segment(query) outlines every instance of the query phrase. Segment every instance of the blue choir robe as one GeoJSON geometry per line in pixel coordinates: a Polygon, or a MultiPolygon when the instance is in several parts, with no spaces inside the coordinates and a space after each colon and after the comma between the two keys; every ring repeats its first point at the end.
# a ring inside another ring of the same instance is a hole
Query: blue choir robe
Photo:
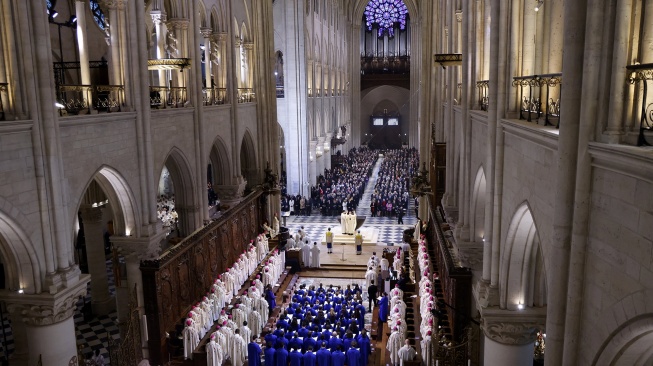
{"type": "Polygon", "coordinates": [[[288,360],[288,355],[289,355],[287,350],[283,348],[279,348],[276,350],[275,359],[275,366],[287,366],[288,360]]]}
{"type": "Polygon", "coordinates": [[[302,366],[302,360],[303,356],[302,353],[297,350],[295,350],[290,352],[289,356],[290,366],[302,366]]]}
{"type": "Polygon", "coordinates": [[[331,336],[331,331],[330,331],[327,329],[326,329],[321,333],[324,338],[325,343],[326,341],[327,343],[331,336]]]}
{"type": "Polygon", "coordinates": [[[318,348],[315,346],[317,345],[316,341],[312,338],[308,337],[305,337],[303,343],[303,351],[306,351],[310,345],[313,349],[314,349],[318,348]]]}
{"type": "Polygon", "coordinates": [[[281,320],[277,321],[277,325],[276,323],[277,328],[286,329],[287,329],[289,324],[288,324],[287,320],[283,319],[279,319],[281,320]]]}
{"type": "Polygon", "coordinates": [[[265,350],[264,354],[265,358],[265,362],[266,366],[274,366],[275,364],[275,356],[276,350],[272,347],[267,347],[265,350]]]}
{"type": "Polygon", "coordinates": [[[350,348],[347,352],[346,354],[347,362],[349,366],[363,366],[361,363],[361,355],[359,350],[355,348],[350,348]]]}
{"type": "Polygon", "coordinates": [[[283,347],[287,349],[288,347],[289,341],[284,337],[279,337],[277,341],[277,342],[282,344],[283,347]]]}
{"type": "Polygon", "coordinates": [[[300,349],[302,346],[302,340],[298,339],[300,338],[294,337],[296,338],[292,338],[289,342],[289,347],[297,349],[300,349]]]}
{"type": "Polygon", "coordinates": [[[316,354],[313,352],[306,352],[303,356],[303,366],[316,366],[316,354]]]}
{"type": "Polygon", "coordinates": [[[277,337],[275,334],[271,333],[268,333],[264,338],[266,343],[270,343],[273,347],[276,345],[277,337]]]}
{"type": "Polygon", "coordinates": [[[269,310],[272,311],[276,306],[276,297],[274,294],[272,290],[267,290],[265,294],[265,298],[267,301],[269,306],[269,310]]]}
{"type": "Polygon", "coordinates": [[[333,351],[337,350],[338,345],[339,346],[342,346],[342,342],[339,338],[335,337],[331,337],[328,343],[330,349],[333,351]]]}
{"type": "Polygon", "coordinates": [[[361,358],[361,365],[365,366],[367,364],[369,356],[371,353],[371,345],[369,337],[365,336],[364,338],[362,335],[358,337],[357,342],[360,348],[361,358]]]}
{"type": "Polygon", "coordinates": [[[324,348],[321,348],[321,349],[317,351],[317,356],[316,354],[317,362],[317,366],[331,366],[331,353],[328,349],[324,348]]]}
{"type": "Polygon", "coordinates": [[[343,350],[345,353],[350,349],[353,338],[348,338],[347,336],[342,342],[343,346],[343,350]]]}
{"type": "Polygon", "coordinates": [[[305,338],[308,334],[308,330],[304,327],[303,327],[299,329],[298,332],[299,337],[305,338]]]}
{"type": "Polygon", "coordinates": [[[332,361],[332,366],[344,366],[345,364],[345,354],[342,352],[337,350],[333,352],[331,357],[332,361]]]}
{"type": "Polygon", "coordinates": [[[385,322],[387,321],[388,313],[388,300],[387,296],[384,296],[379,302],[379,318],[381,322],[385,322]]]}
{"type": "Polygon", "coordinates": [[[261,355],[262,351],[260,347],[257,343],[253,342],[250,342],[247,347],[248,353],[248,366],[260,366],[261,364],[261,355]]]}

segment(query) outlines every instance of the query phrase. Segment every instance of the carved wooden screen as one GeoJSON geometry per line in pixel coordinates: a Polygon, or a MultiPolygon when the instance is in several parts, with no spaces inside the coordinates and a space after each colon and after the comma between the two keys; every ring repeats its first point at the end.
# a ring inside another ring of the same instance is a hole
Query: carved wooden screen
{"type": "Polygon", "coordinates": [[[154,364],[162,364],[169,359],[166,338],[166,332],[171,334],[194,303],[199,302],[209,289],[217,275],[224,272],[246,248],[249,241],[255,239],[261,225],[264,204],[260,192],[254,192],[216,221],[200,229],[169,250],[163,253],[157,260],[141,262],[150,355],[150,361],[154,364]]]}
{"type": "Polygon", "coordinates": [[[443,221],[435,211],[431,203],[429,210],[430,219],[426,234],[428,242],[435,246],[435,250],[436,256],[435,260],[438,269],[443,291],[444,299],[447,304],[447,313],[451,327],[452,335],[455,341],[460,342],[465,333],[465,329],[470,322],[471,308],[472,274],[469,268],[457,267],[454,263],[452,255],[447,245],[440,226],[443,221]]]}

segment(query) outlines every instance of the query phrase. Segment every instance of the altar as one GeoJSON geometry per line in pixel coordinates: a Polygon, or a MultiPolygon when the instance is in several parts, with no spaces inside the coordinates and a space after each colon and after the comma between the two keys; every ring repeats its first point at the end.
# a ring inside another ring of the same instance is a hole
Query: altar
{"type": "MultiPolygon", "coordinates": [[[[355,245],[355,235],[350,235],[342,233],[341,227],[335,227],[331,230],[333,233],[333,243],[334,249],[337,249],[337,246],[342,244],[349,245],[355,245]]],[[[377,245],[379,237],[379,233],[378,230],[372,227],[360,227],[360,232],[363,237],[363,245],[377,245]]],[[[321,243],[326,246],[326,229],[321,235],[321,243]]]]}

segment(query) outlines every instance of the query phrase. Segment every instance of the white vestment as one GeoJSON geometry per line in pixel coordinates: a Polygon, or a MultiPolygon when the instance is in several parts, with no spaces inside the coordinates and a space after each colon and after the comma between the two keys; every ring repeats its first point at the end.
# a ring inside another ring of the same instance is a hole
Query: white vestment
{"type": "Polygon", "coordinates": [[[279,219],[275,216],[273,220],[273,224],[274,236],[270,235],[273,237],[277,237],[275,236],[279,233],[280,227],[279,219]]]}
{"type": "Polygon", "coordinates": [[[355,213],[353,214],[348,215],[347,220],[347,227],[348,233],[353,234],[356,230],[357,217],[355,213]]]}
{"type": "Polygon", "coordinates": [[[376,282],[376,272],[373,270],[368,270],[365,275],[365,278],[368,285],[372,283],[372,282],[376,282]]]}
{"type": "Polygon", "coordinates": [[[252,335],[251,331],[249,327],[242,325],[240,329],[240,335],[242,336],[243,340],[248,339],[252,340],[251,339],[251,335],[252,335]]]}
{"type": "Polygon", "coordinates": [[[430,366],[431,365],[432,355],[431,356],[432,350],[432,340],[431,336],[428,335],[422,339],[420,343],[421,345],[421,351],[422,365],[426,366],[430,366]]]}
{"type": "Polygon", "coordinates": [[[412,347],[408,345],[404,345],[398,352],[398,356],[400,359],[400,365],[403,366],[405,360],[406,361],[410,361],[414,360],[417,354],[415,349],[412,347]]]}
{"type": "Polygon", "coordinates": [[[390,353],[390,360],[393,365],[399,365],[399,358],[398,353],[402,343],[401,336],[399,332],[393,331],[388,340],[386,348],[390,353]]]}
{"type": "Polygon", "coordinates": [[[389,269],[389,262],[386,258],[382,258],[380,262],[381,270],[384,271],[388,271],[389,269]]]}
{"type": "Polygon", "coordinates": [[[302,255],[302,259],[305,267],[309,267],[311,263],[310,259],[311,249],[309,245],[308,244],[304,244],[301,249],[302,255]]]}
{"type": "Polygon", "coordinates": [[[243,366],[247,355],[247,344],[244,340],[239,334],[235,334],[233,337],[231,356],[232,364],[234,366],[243,366]]]}
{"type": "Polygon", "coordinates": [[[341,220],[340,218],[341,226],[341,231],[343,234],[347,234],[350,233],[346,230],[348,230],[348,224],[347,226],[348,221],[348,219],[347,221],[348,216],[347,214],[343,212],[341,215],[341,220]]]}
{"type": "Polygon", "coordinates": [[[223,361],[223,355],[221,345],[214,340],[212,340],[206,345],[207,359],[207,366],[221,366],[223,361]]]}
{"type": "Polygon", "coordinates": [[[311,249],[311,267],[315,268],[319,268],[320,266],[320,256],[319,258],[320,251],[319,247],[315,244],[311,249]]]}
{"type": "Polygon", "coordinates": [[[234,322],[238,327],[242,327],[243,322],[247,320],[245,316],[246,316],[243,310],[239,308],[236,308],[232,309],[232,317],[234,322]]]}
{"type": "Polygon", "coordinates": [[[185,359],[192,359],[192,355],[195,348],[196,348],[200,341],[199,334],[192,323],[189,327],[188,325],[184,328],[183,333],[184,355],[185,359]]]}
{"type": "Polygon", "coordinates": [[[257,336],[261,334],[262,328],[263,323],[262,322],[261,316],[259,312],[255,310],[254,310],[249,313],[248,322],[248,324],[251,329],[253,335],[257,336]]]}

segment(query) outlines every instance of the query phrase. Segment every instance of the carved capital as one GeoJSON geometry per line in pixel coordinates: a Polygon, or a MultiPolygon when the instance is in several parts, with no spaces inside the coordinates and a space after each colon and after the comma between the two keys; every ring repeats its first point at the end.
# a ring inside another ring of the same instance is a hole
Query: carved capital
{"type": "Polygon", "coordinates": [[[462,15],[463,15],[462,11],[456,11],[455,15],[456,17],[457,22],[462,22],[462,15]]]}
{"type": "Polygon", "coordinates": [[[213,34],[212,32],[211,39],[212,41],[216,41],[222,43],[226,42],[227,37],[227,33],[225,32],[214,32],[213,34]]]}
{"type": "Polygon", "coordinates": [[[70,287],[68,287],[53,295],[46,293],[32,295],[24,294],[3,294],[2,298],[7,304],[7,308],[13,317],[21,320],[24,324],[34,326],[42,326],[56,324],[72,317],[76,308],[76,304],[80,298],[86,295],[87,291],[87,284],[90,280],[90,275],[81,275],[80,280],[70,287]]]}
{"type": "Polygon", "coordinates": [[[101,2],[102,6],[110,10],[118,9],[117,8],[118,5],[116,0],[102,0],[101,2]]]}
{"type": "Polygon", "coordinates": [[[499,343],[510,345],[525,345],[534,342],[538,331],[544,330],[546,319],[546,308],[530,308],[518,311],[501,310],[497,308],[483,308],[481,312],[482,329],[487,337],[499,343]]]}
{"type": "Polygon", "coordinates": [[[188,19],[179,18],[175,18],[167,21],[167,26],[171,28],[173,30],[187,30],[189,27],[189,23],[190,23],[188,19]]]}
{"type": "Polygon", "coordinates": [[[243,44],[244,48],[249,51],[253,50],[254,44],[253,42],[245,41],[243,44]]]}
{"type": "Polygon", "coordinates": [[[139,238],[125,237],[116,237],[112,236],[111,239],[112,244],[116,246],[125,257],[132,257],[141,260],[149,260],[158,258],[161,252],[161,241],[165,238],[166,232],[162,230],[161,231],[152,236],[139,238]]]}
{"type": "Polygon", "coordinates": [[[244,181],[243,183],[234,185],[221,185],[215,186],[217,194],[221,201],[226,201],[241,200],[242,196],[246,183],[244,181]]]}
{"type": "Polygon", "coordinates": [[[165,12],[159,11],[152,11],[150,14],[151,17],[154,25],[156,26],[160,26],[162,24],[166,23],[167,19],[167,16],[165,12]]]}
{"type": "Polygon", "coordinates": [[[213,35],[212,30],[210,27],[202,27],[201,29],[200,27],[200,32],[204,38],[209,38],[213,35]]]}

